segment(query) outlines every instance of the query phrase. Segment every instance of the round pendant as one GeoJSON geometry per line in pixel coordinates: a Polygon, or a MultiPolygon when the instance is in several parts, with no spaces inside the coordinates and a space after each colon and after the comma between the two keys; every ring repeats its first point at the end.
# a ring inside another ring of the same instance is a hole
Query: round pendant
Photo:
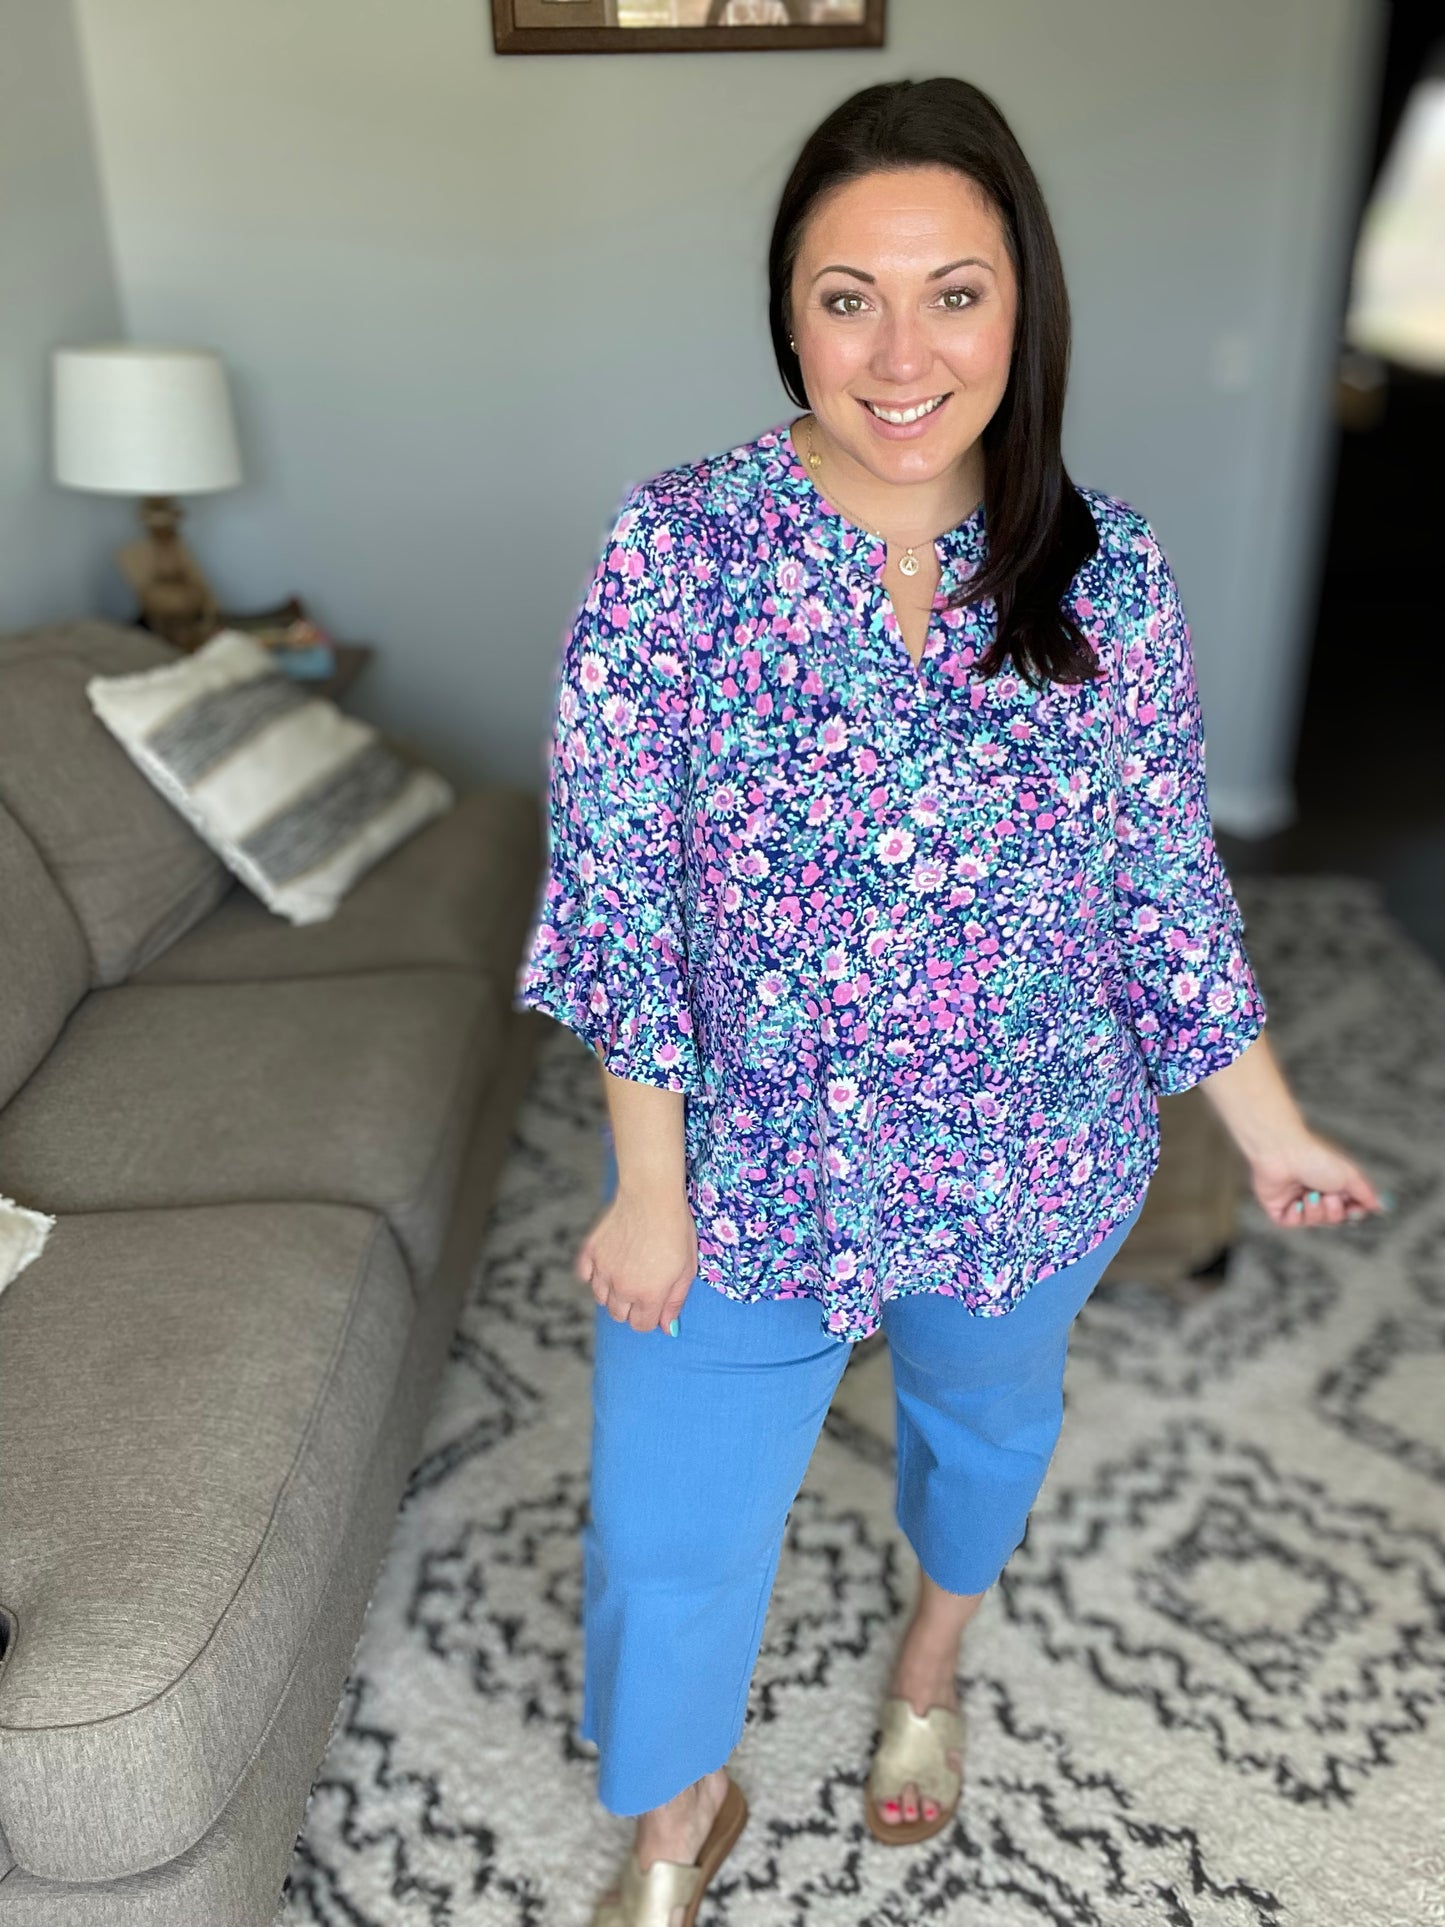
{"type": "Polygon", "coordinates": [[[920,565],[917,557],[910,549],[899,561],[898,565],[900,573],[910,577],[916,574],[920,565]]]}

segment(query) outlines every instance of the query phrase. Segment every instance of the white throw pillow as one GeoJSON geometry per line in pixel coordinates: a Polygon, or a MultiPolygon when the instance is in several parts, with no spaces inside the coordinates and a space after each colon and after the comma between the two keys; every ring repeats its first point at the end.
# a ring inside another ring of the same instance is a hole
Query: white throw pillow
{"type": "Polygon", "coordinates": [[[54,1217],[18,1205],[4,1196],[0,1196],[0,1293],[40,1254],[55,1223],[54,1217]]]}
{"type": "Polygon", "coordinates": [[[385,746],[378,732],[284,675],[266,648],[240,631],[223,629],[185,659],[131,674],[93,677],[85,686],[94,711],[156,788],[268,907],[298,925],[327,919],[360,876],[456,800],[450,787],[437,772],[412,767],[385,746]]]}

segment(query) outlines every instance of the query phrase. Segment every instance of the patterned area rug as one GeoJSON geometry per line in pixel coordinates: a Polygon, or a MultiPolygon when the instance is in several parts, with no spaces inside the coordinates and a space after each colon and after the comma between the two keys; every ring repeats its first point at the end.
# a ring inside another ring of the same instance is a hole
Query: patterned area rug
{"type": "MultiPolygon", "coordinates": [[[[916,1581],[916,1561],[893,1521],[892,1382],[885,1341],[868,1341],[849,1363],[793,1511],[734,1771],[751,1798],[751,1821],[699,1913],[698,1927],[900,1927],[929,1921],[1000,1927],[1421,1927],[1445,1920],[1445,1184],[1445,979],[1383,912],[1373,886],[1349,878],[1242,879],[1237,887],[1276,1050],[1308,1115],[1397,1197],[1392,1215],[1292,1234],[1273,1227],[1250,1197],[1224,1283],[1185,1302],[1128,1279],[1099,1288],[1075,1328],[1063,1437],[1023,1544],[965,1636],[960,1692],[968,1729],[964,1799],[951,1830],[915,1848],[873,1843],[860,1812],[877,1706],[916,1581]]],[[[631,1842],[633,1825],[596,1805],[593,1749],[581,1744],[580,1531],[586,1498],[592,1299],[570,1272],[575,1249],[599,1207],[601,1102],[592,1058],[557,1028],[520,1116],[486,1247],[299,1840],[279,1927],[582,1927],[631,1842]]]]}

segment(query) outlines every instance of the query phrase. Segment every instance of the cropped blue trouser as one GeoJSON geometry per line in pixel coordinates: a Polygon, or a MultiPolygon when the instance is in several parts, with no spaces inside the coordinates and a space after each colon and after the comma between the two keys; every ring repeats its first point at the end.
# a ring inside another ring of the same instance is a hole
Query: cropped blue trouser
{"type": "MultiPolygon", "coordinates": [[[[640,1333],[596,1306],[589,1517],[584,1527],[584,1704],[578,1735],[598,1748],[597,1798],[611,1812],[630,1816],[662,1804],[726,1760],[742,1736],[748,1693],[790,1510],[852,1347],[821,1330],[819,1304],[809,1297],[741,1303],[695,1278],[673,1338],[662,1328],[640,1333]]],[[[1137,1208],[1093,1252],[1038,1282],[1006,1316],[976,1317],[955,1297],[919,1292],[883,1304],[896,1398],[896,1520],[927,1575],[948,1591],[976,1595],[991,1586],[1020,1541],[1058,1438],[1063,1414],[1062,1384],[1069,1327],[1138,1215],[1137,1208]]],[[[605,1131],[604,1201],[616,1190],[616,1163],[605,1131]]]]}

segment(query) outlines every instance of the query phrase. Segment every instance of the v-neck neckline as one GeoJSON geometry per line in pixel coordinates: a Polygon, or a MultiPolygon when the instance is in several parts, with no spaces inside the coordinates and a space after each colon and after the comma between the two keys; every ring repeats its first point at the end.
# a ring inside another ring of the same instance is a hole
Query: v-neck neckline
{"type": "Polygon", "coordinates": [[[863,576],[882,597],[875,617],[893,660],[915,690],[925,686],[929,663],[938,652],[934,645],[939,596],[955,586],[951,580],[965,561],[974,561],[981,553],[985,537],[985,504],[982,497],[971,514],[935,538],[933,545],[940,569],[920,658],[915,664],[908,650],[891,591],[883,579],[887,564],[887,545],[843,513],[820,488],[800,458],[792,439],[792,419],[759,436],[759,446],[771,456],[772,480],[789,482],[798,501],[808,504],[808,512],[831,536],[835,558],[841,566],[863,576]]]}
{"type": "Polygon", "coordinates": [[[880,578],[880,586],[884,598],[880,618],[885,635],[893,630],[895,645],[909,673],[917,679],[925,673],[924,666],[935,652],[931,648],[935,633],[935,624],[943,582],[942,573],[934,591],[923,638],[923,644],[919,659],[915,662],[911,655],[892,591],[880,578]]]}
{"type": "MultiPolygon", "coordinates": [[[[767,430],[758,439],[758,446],[772,457],[773,480],[787,480],[799,501],[811,500],[813,515],[829,527],[838,539],[841,559],[880,578],[886,562],[886,546],[874,534],[848,517],[820,488],[795,450],[791,437],[792,419],[767,430]]],[[[963,556],[975,550],[985,533],[985,502],[982,497],[970,514],[935,538],[933,545],[945,572],[952,570],[963,556]]]]}

